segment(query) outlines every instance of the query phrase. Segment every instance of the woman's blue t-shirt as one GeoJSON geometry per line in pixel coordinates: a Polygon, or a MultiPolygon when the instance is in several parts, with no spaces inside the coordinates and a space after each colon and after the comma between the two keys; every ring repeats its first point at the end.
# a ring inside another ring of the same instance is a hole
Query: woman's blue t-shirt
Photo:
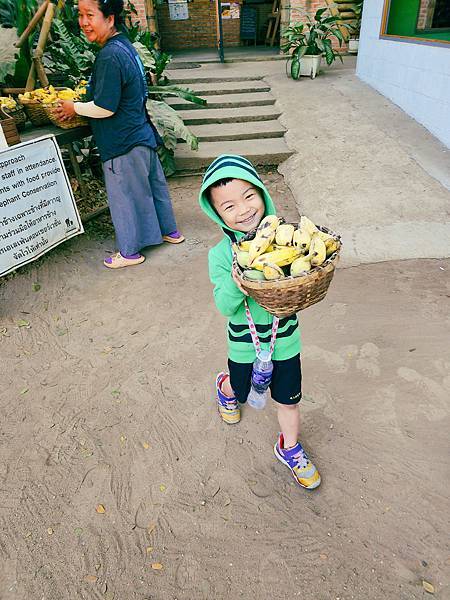
{"type": "Polygon", "coordinates": [[[136,51],[125,35],[121,34],[109,39],[99,52],[95,61],[89,87],[89,99],[94,101],[96,105],[115,113],[110,117],[99,119],[91,118],[90,122],[102,162],[124,154],[137,146],[157,147],[154,133],[148,121],[144,108],[144,100],[141,69],[138,56],[136,51]],[[123,48],[121,44],[125,45],[128,51],[123,48]]]}

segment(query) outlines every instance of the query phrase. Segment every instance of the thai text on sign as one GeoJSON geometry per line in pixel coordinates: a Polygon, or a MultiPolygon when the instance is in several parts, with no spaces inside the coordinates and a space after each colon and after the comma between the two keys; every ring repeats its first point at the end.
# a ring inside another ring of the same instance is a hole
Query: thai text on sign
{"type": "Polygon", "coordinates": [[[59,148],[53,135],[28,142],[22,143],[0,152],[0,277],[36,259],[64,241],[84,231],[59,148]]]}

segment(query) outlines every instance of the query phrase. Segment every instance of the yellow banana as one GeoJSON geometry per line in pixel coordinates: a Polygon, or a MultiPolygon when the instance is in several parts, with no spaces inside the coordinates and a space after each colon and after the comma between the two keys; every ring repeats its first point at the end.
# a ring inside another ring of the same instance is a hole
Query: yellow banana
{"type": "Polygon", "coordinates": [[[310,245],[311,241],[311,237],[309,232],[301,229],[297,229],[294,233],[293,238],[293,246],[300,250],[304,255],[308,252],[310,245]]]}
{"type": "Polygon", "coordinates": [[[243,273],[245,278],[252,280],[265,280],[265,278],[263,272],[258,270],[252,269],[245,269],[243,273]]]}
{"type": "Polygon", "coordinates": [[[301,256],[294,261],[291,265],[290,270],[290,274],[294,277],[301,275],[302,273],[310,271],[311,267],[311,264],[308,258],[304,256],[301,256]]]}
{"type": "Polygon", "coordinates": [[[263,233],[257,234],[255,238],[251,242],[249,249],[249,261],[251,265],[255,259],[266,251],[272,243],[275,237],[275,229],[268,229],[263,233]]]}
{"type": "Polygon", "coordinates": [[[334,239],[333,236],[332,236],[329,234],[319,230],[317,233],[320,238],[325,242],[329,239],[334,239]]]}
{"type": "Polygon", "coordinates": [[[312,238],[310,249],[308,256],[310,259],[312,267],[320,266],[326,259],[326,249],[325,242],[315,233],[312,238]]]}
{"type": "Polygon", "coordinates": [[[263,267],[263,273],[266,280],[275,280],[279,279],[284,278],[284,273],[282,269],[277,265],[269,263],[266,262],[263,267]]]}
{"type": "Polygon", "coordinates": [[[275,264],[278,266],[285,266],[293,262],[297,258],[299,257],[299,253],[296,248],[288,247],[282,247],[281,249],[277,249],[259,256],[251,263],[251,267],[254,269],[262,270],[265,263],[275,264]]]}
{"type": "Polygon", "coordinates": [[[233,244],[233,249],[235,253],[237,261],[240,267],[244,269],[249,267],[249,256],[248,252],[247,252],[240,250],[237,244],[233,244]]]}
{"type": "Polygon", "coordinates": [[[238,245],[239,249],[243,251],[248,252],[251,244],[251,242],[250,240],[246,240],[238,243],[238,245]]]}
{"type": "Polygon", "coordinates": [[[294,225],[290,224],[282,224],[277,227],[275,239],[277,245],[284,246],[288,246],[292,245],[293,236],[295,230],[294,225]]]}
{"type": "Polygon", "coordinates": [[[281,220],[275,215],[269,215],[262,219],[257,229],[256,235],[264,232],[270,230],[276,231],[277,228],[281,220]]]}
{"type": "Polygon", "coordinates": [[[307,217],[303,215],[302,214],[300,221],[299,228],[302,230],[307,231],[310,235],[311,237],[314,233],[318,232],[318,229],[314,223],[307,217]]]}
{"type": "Polygon", "coordinates": [[[328,257],[338,250],[340,246],[340,242],[334,238],[332,236],[331,238],[327,240],[324,242],[326,247],[326,256],[328,257]]]}

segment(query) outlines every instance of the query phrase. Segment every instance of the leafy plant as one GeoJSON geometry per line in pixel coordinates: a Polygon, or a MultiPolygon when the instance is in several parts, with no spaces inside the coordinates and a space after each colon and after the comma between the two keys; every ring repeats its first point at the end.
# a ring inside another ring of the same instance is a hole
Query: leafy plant
{"type": "MultiPolygon", "coordinates": [[[[0,25],[5,28],[15,29],[18,37],[22,34],[38,7],[36,0],[0,0],[0,25]]],[[[36,29],[29,37],[15,55],[13,61],[10,60],[8,65],[2,65],[1,71],[2,75],[1,79],[14,86],[21,86],[25,84],[32,61],[31,54],[37,33],[36,29]],[[13,62],[14,69],[10,63],[13,62]]]]}
{"type": "Polygon", "coordinates": [[[96,48],[86,40],[85,36],[80,36],[71,32],[62,19],[59,17],[53,20],[52,27],[52,43],[47,45],[45,56],[46,56],[46,64],[51,72],[56,72],[64,74],[70,83],[75,84],[81,79],[87,79],[92,70],[93,63],[95,59],[96,48]]]}
{"type": "Polygon", "coordinates": [[[179,138],[189,144],[192,150],[198,150],[198,140],[190,131],[176,111],[163,101],[147,100],[147,108],[150,116],[163,141],[164,146],[158,148],[158,153],[166,176],[172,175],[175,171],[174,152],[179,138]]]}
{"type": "Polygon", "coordinates": [[[328,15],[324,16],[329,8],[325,7],[317,10],[317,11],[312,19],[309,14],[305,14],[305,22],[301,22],[295,23],[285,29],[282,36],[286,41],[281,44],[281,50],[285,53],[291,53],[290,59],[291,63],[290,67],[291,75],[294,79],[300,78],[300,60],[305,55],[324,55],[328,65],[332,64],[337,57],[342,61],[342,56],[332,48],[332,37],[337,38],[340,47],[344,41],[344,37],[341,31],[340,27],[350,28],[350,26],[342,22],[339,16],[328,15]]]}

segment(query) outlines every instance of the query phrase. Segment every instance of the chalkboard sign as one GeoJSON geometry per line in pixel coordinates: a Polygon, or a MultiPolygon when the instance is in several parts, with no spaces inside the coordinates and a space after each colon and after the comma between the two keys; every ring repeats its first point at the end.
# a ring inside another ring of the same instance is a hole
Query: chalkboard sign
{"type": "Polygon", "coordinates": [[[241,10],[240,34],[241,40],[254,40],[256,44],[257,28],[257,9],[244,5],[241,10]]]}

